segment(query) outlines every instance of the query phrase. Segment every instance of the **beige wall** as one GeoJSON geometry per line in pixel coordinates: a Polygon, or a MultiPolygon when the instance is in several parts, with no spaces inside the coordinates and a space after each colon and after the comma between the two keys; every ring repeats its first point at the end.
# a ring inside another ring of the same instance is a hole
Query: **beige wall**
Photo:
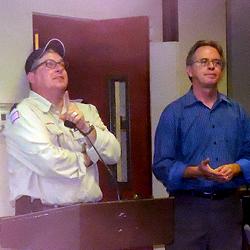
{"type": "MultiPolygon", "coordinates": [[[[59,0],[1,0],[0,17],[0,32],[1,36],[0,43],[1,56],[0,65],[0,84],[1,88],[0,95],[0,103],[19,101],[28,94],[28,88],[23,70],[25,59],[31,50],[32,46],[32,12],[36,12],[75,17],[99,19],[145,15],[149,16],[150,22],[150,67],[151,101],[151,113],[152,139],[161,112],[165,105],[184,92],[189,85],[184,68],[185,64],[185,58],[187,51],[194,41],[198,39],[209,38],[215,39],[222,43],[225,49],[226,38],[225,15],[225,0],[179,0],[179,32],[180,42],[174,43],[161,43],[162,39],[162,18],[161,0],[73,0],[69,1],[59,0]]],[[[0,207],[0,216],[13,213],[13,210],[7,201],[7,180],[3,181],[3,189],[0,190],[0,207]]],[[[0,166],[0,176],[6,176],[6,171],[5,148],[3,138],[1,137],[2,142],[0,145],[1,159],[0,166]]],[[[154,196],[158,197],[166,195],[164,188],[158,182],[153,179],[154,196]]],[[[226,90],[225,84],[221,87],[226,90]]]]}

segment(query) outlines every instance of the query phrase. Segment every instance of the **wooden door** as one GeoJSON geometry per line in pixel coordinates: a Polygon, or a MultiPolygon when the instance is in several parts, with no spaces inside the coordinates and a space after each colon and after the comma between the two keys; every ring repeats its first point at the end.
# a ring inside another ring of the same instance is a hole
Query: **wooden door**
{"type": "MultiPolygon", "coordinates": [[[[81,98],[86,103],[94,104],[97,108],[103,121],[111,130],[115,129],[111,115],[115,101],[111,98],[114,93],[114,83],[121,82],[125,87],[125,94],[127,102],[126,107],[127,120],[120,122],[121,127],[127,131],[126,137],[127,143],[127,162],[126,179],[118,182],[122,199],[139,198],[149,198],[152,194],[151,163],[151,139],[150,116],[149,60],[149,26],[147,17],[138,17],[103,20],[91,20],[39,14],[33,14],[33,35],[38,34],[40,47],[44,46],[47,41],[53,37],[62,40],[66,48],[66,58],[69,62],[70,66],[68,71],[69,77],[69,91],[71,99],[81,98]]],[[[99,163],[100,177],[100,184],[104,194],[104,200],[117,200],[116,191],[108,173],[103,166],[99,163]]]]}

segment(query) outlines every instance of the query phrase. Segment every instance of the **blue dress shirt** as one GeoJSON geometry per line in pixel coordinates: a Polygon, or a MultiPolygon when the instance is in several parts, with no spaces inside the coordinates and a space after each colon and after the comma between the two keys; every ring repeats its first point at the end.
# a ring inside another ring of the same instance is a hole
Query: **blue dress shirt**
{"type": "Polygon", "coordinates": [[[248,116],[241,106],[224,95],[218,92],[218,99],[211,109],[205,106],[201,101],[197,100],[193,93],[191,88],[189,92],[166,107],[162,113],[157,128],[155,138],[155,148],[153,166],[153,171],[157,179],[159,179],[169,191],[184,190],[188,190],[192,189],[202,191],[211,191],[237,188],[241,185],[250,182],[250,120],[248,116]],[[199,165],[201,161],[209,158],[211,167],[215,169],[221,165],[233,163],[239,163],[242,173],[230,181],[225,183],[221,183],[203,178],[183,178],[184,172],[186,167],[192,165],[199,165]]]}

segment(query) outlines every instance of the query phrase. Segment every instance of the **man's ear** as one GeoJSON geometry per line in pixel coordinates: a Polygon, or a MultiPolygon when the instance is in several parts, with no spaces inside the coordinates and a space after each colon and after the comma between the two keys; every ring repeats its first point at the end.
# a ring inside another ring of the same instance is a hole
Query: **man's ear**
{"type": "Polygon", "coordinates": [[[33,87],[34,81],[34,76],[35,76],[33,72],[29,72],[27,75],[27,77],[29,84],[31,90],[33,90],[34,86],[33,87]]]}
{"type": "Polygon", "coordinates": [[[188,66],[186,66],[186,71],[190,79],[191,77],[192,79],[192,70],[190,65],[188,66]]]}
{"type": "Polygon", "coordinates": [[[30,83],[32,83],[34,79],[34,73],[33,72],[29,72],[27,75],[27,78],[30,83]]]}

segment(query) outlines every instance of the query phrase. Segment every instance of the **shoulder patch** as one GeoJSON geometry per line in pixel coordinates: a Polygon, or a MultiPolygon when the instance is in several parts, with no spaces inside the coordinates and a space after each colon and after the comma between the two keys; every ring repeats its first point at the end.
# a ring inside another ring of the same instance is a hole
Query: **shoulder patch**
{"type": "Polygon", "coordinates": [[[10,114],[10,120],[12,123],[13,124],[16,120],[20,118],[19,111],[18,110],[14,108],[10,114]]]}

